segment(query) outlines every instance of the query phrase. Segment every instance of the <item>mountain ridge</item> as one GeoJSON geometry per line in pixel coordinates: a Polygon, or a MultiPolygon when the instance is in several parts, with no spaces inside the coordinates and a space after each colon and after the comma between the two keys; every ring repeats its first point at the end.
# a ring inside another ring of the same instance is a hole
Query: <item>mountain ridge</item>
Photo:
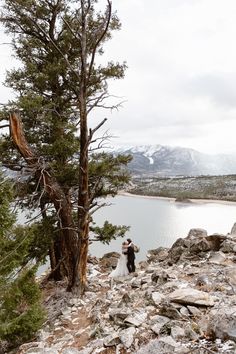
{"type": "Polygon", "coordinates": [[[158,144],[156,145],[136,145],[116,148],[115,152],[127,154],[131,154],[133,158],[128,167],[132,175],[143,176],[154,176],[158,177],[167,176],[174,176],[181,175],[188,176],[211,175],[219,175],[236,174],[236,155],[230,154],[216,154],[212,155],[200,152],[191,148],[167,146],[158,144]]]}

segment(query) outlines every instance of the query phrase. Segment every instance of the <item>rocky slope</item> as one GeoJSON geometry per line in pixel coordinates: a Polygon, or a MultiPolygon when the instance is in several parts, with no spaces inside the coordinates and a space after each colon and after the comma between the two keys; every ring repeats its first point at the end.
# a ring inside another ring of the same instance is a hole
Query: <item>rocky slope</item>
{"type": "Polygon", "coordinates": [[[110,280],[108,276],[110,271],[117,261],[117,254],[112,253],[105,255],[101,260],[91,259],[89,266],[89,288],[82,300],[71,294],[66,293],[62,283],[55,289],[53,284],[49,284],[45,290],[45,298],[44,303],[48,310],[48,321],[33,342],[22,345],[16,353],[21,354],[39,353],[62,354],[80,354],[103,353],[167,354],[174,353],[183,354],[236,353],[236,224],[229,235],[214,234],[209,236],[205,230],[197,229],[192,229],[186,238],[179,238],[170,249],[160,248],[150,251],[146,261],[141,262],[138,266],[137,272],[124,278],[110,280]]]}

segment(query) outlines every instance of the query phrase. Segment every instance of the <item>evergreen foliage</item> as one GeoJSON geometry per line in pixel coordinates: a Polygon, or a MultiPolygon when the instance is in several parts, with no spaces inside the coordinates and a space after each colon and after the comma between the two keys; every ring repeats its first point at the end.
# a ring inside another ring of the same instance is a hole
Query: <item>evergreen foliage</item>
{"type": "MultiPolygon", "coordinates": [[[[115,196],[118,190],[124,187],[129,182],[129,175],[124,168],[130,160],[129,156],[114,156],[110,153],[101,152],[104,140],[103,136],[98,136],[98,130],[105,122],[105,118],[96,127],[92,124],[88,125],[88,117],[95,108],[118,108],[119,103],[114,105],[109,99],[108,82],[112,79],[123,79],[127,64],[110,61],[104,64],[94,59],[104,53],[104,45],[111,37],[113,31],[120,29],[120,22],[116,14],[111,12],[111,2],[107,0],[107,5],[104,12],[99,11],[97,0],[80,0],[76,2],[72,0],[4,0],[3,11],[1,19],[7,31],[12,37],[12,44],[15,55],[21,63],[20,68],[14,69],[7,73],[6,85],[14,90],[18,98],[10,105],[12,109],[20,111],[28,144],[34,154],[34,165],[29,166],[27,159],[16,151],[10,138],[5,133],[0,140],[0,152],[2,164],[10,169],[23,172],[17,184],[18,206],[34,210],[39,207],[43,221],[37,227],[44,228],[41,239],[42,246],[37,257],[43,258],[45,249],[50,249],[51,268],[56,268],[61,261],[68,263],[62,268],[68,270],[68,278],[71,283],[67,290],[72,288],[76,282],[78,268],[82,269],[80,277],[85,283],[86,257],[88,249],[89,223],[93,221],[92,215],[96,210],[105,205],[104,198],[109,195],[115,196]],[[51,225],[47,224],[50,219],[51,225]]],[[[109,233],[106,229],[106,243],[116,235],[123,236],[125,232],[120,232],[122,227],[109,227],[109,233]]],[[[3,111],[0,119],[7,119],[3,111]]]]}
{"type": "Polygon", "coordinates": [[[35,333],[42,325],[44,318],[44,312],[41,306],[40,297],[40,291],[38,285],[35,281],[35,274],[37,267],[32,265],[32,255],[29,249],[32,247],[35,234],[31,233],[31,229],[26,227],[15,227],[15,216],[11,210],[11,202],[13,199],[13,189],[9,181],[0,174],[0,218],[1,222],[0,235],[0,339],[7,340],[10,346],[14,346],[32,338],[35,333]]]}

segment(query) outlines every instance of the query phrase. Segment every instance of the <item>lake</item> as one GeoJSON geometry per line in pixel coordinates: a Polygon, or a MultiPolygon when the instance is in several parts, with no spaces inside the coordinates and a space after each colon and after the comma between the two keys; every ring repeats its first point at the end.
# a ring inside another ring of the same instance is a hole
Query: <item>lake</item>
{"type": "MultiPolygon", "coordinates": [[[[130,237],[140,248],[140,252],[136,255],[137,261],[144,260],[148,250],[157,248],[158,246],[169,247],[180,237],[186,237],[191,228],[202,228],[207,230],[208,234],[217,233],[227,234],[231,229],[236,220],[236,203],[211,201],[198,201],[190,203],[183,203],[165,198],[161,199],[157,198],[133,196],[124,196],[120,195],[113,198],[107,199],[112,205],[99,210],[94,216],[95,221],[101,226],[106,219],[115,224],[132,226],[131,227],[125,238],[130,237]]],[[[108,252],[115,251],[120,251],[120,247],[123,239],[119,238],[113,241],[108,245],[104,245],[98,242],[94,242],[90,247],[90,253],[99,257],[108,252]]]]}
{"type": "MultiPolygon", "coordinates": [[[[137,261],[145,260],[147,251],[161,246],[166,247],[172,246],[176,239],[180,237],[186,237],[191,228],[202,228],[207,230],[208,234],[217,233],[227,234],[231,229],[236,220],[236,203],[211,201],[198,201],[190,203],[181,203],[165,198],[161,199],[157,198],[137,196],[127,196],[119,195],[114,198],[108,198],[107,201],[110,205],[99,210],[94,215],[94,219],[100,227],[106,220],[117,225],[126,225],[130,226],[130,231],[126,234],[125,238],[131,238],[140,248],[140,252],[136,255],[137,261]]],[[[120,252],[121,246],[123,239],[119,237],[108,245],[104,245],[99,242],[95,242],[90,245],[90,254],[100,257],[109,252],[115,251],[120,252]]],[[[18,220],[22,222],[25,220],[21,214],[18,220]]]]}

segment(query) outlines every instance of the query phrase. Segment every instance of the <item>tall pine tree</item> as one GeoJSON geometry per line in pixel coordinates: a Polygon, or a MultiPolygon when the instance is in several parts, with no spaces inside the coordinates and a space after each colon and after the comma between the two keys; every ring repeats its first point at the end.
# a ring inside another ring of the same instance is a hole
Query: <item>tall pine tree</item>
{"type": "MultiPolygon", "coordinates": [[[[105,65],[96,64],[96,57],[103,55],[103,44],[111,38],[112,31],[120,29],[120,23],[116,15],[112,13],[111,1],[107,0],[105,12],[96,11],[96,0],[16,0],[5,0],[3,14],[1,18],[8,32],[13,35],[12,42],[15,54],[21,63],[20,67],[8,73],[6,84],[18,93],[18,99],[12,103],[12,109],[20,110],[23,123],[16,113],[10,115],[11,140],[6,134],[1,140],[2,163],[9,168],[24,171],[24,177],[17,186],[22,206],[33,204],[40,208],[42,216],[46,222],[49,218],[54,220],[54,236],[50,250],[50,256],[54,279],[59,279],[66,274],[68,278],[68,290],[79,289],[82,294],[86,286],[86,269],[89,239],[89,228],[94,211],[101,206],[99,199],[116,193],[129,179],[124,167],[130,161],[130,157],[109,155],[103,152],[90,154],[90,150],[97,149],[103,140],[95,137],[99,129],[105,122],[105,118],[96,127],[89,126],[89,114],[98,107],[105,107],[108,97],[108,80],[123,78],[126,65],[112,62],[105,65]],[[29,177],[25,177],[26,171],[29,177]]],[[[126,228],[121,226],[112,232],[123,235],[126,228]]]]}

